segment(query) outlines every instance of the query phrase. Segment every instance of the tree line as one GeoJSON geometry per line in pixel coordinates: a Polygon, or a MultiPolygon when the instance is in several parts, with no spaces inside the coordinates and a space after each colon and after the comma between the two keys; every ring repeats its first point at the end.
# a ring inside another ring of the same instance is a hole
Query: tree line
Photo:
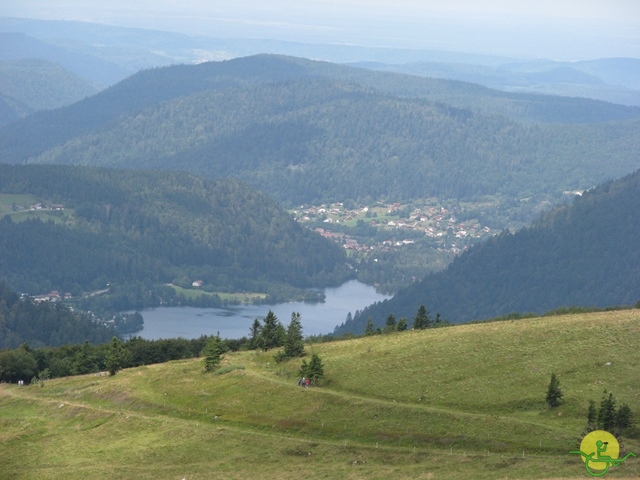
{"type": "MultiPolygon", "coordinates": [[[[302,327],[299,313],[293,312],[290,323],[286,329],[271,310],[263,320],[255,319],[250,329],[250,335],[237,339],[221,339],[219,335],[203,336],[196,339],[172,339],[148,340],[135,336],[123,341],[118,336],[113,336],[96,345],[87,341],[56,347],[44,347],[34,348],[28,343],[23,343],[17,348],[0,350],[0,382],[15,382],[22,380],[27,384],[33,381],[76,375],[90,374],[105,371],[115,374],[120,369],[204,356],[205,371],[213,371],[218,365],[223,354],[228,351],[282,349],[274,354],[274,359],[278,362],[305,357],[305,346],[302,327]]],[[[303,363],[301,367],[308,378],[313,378],[316,383],[322,378],[322,361],[312,355],[310,364],[303,363]]],[[[4,303],[4,298],[0,296],[0,306],[4,303]]]]}

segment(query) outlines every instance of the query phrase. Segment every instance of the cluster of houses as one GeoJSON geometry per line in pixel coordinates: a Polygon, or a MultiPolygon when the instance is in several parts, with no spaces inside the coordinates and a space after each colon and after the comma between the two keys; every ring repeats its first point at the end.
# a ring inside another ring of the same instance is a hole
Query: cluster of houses
{"type": "Polygon", "coordinates": [[[295,218],[300,222],[324,223],[324,226],[315,229],[319,234],[341,244],[345,249],[363,252],[387,251],[414,244],[416,236],[414,232],[418,232],[437,241],[439,250],[457,253],[481,239],[496,234],[489,227],[483,226],[477,221],[458,221],[454,213],[441,206],[429,206],[411,209],[398,203],[386,204],[378,203],[375,207],[361,206],[350,209],[346,208],[342,202],[328,205],[312,206],[302,206],[293,212],[295,218]],[[363,244],[347,233],[348,229],[333,230],[331,225],[344,224],[352,226],[360,220],[379,230],[389,232],[389,238],[377,244],[363,244]],[[412,235],[403,235],[404,232],[412,232],[412,235]]]}
{"type": "Polygon", "coordinates": [[[30,211],[63,211],[64,209],[64,205],[60,204],[54,204],[52,203],[50,204],[37,203],[32,205],[29,208],[30,211]]]}
{"type": "Polygon", "coordinates": [[[72,298],[72,294],[68,292],[63,294],[56,290],[52,290],[47,294],[34,296],[30,298],[36,303],[47,302],[45,301],[51,302],[55,302],[63,300],[67,300],[72,298]]]}

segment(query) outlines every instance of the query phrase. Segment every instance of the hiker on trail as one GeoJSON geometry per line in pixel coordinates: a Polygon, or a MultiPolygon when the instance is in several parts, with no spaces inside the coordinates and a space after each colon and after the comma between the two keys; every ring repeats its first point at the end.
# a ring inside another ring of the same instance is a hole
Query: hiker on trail
{"type": "Polygon", "coordinates": [[[309,389],[310,383],[310,379],[307,378],[306,381],[305,385],[307,389],[308,387],[309,389]]]}
{"type": "Polygon", "coordinates": [[[303,376],[302,379],[301,377],[298,381],[298,386],[302,386],[305,380],[303,376]]]}

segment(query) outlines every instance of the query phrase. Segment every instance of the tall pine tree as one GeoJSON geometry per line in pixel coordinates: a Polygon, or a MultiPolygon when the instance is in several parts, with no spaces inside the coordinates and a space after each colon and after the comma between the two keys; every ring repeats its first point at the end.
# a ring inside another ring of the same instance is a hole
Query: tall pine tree
{"type": "Polygon", "coordinates": [[[393,314],[389,314],[386,320],[385,328],[384,329],[384,333],[388,333],[396,331],[397,326],[395,317],[393,314]]]}
{"type": "Polygon", "coordinates": [[[612,393],[606,394],[606,390],[601,400],[600,407],[598,414],[598,428],[602,429],[606,431],[613,431],[615,427],[616,419],[615,399],[612,393]]]}
{"type": "Polygon", "coordinates": [[[253,350],[258,348],[258,342],[261,329],[260,321],[256,318],[254,320],[250,329],[249,349],[253,350]]]}
{"type": "Polygon", "coordinates": [[[416,329],[425,329],[431,327],[431,320],[428,315],[428,311],[426,309],[424,305],[421,305],[418,310],[415,319],[414,317],[413,328],[416,329]]]}
{"type": "Polygon", "coordinates": [[[270,309],[264,320],[258,339],[258,345],[265,351],[282,346],[284,342],[285,332],[284,328],[275,315],[270,309]]]}
{"type": "Polygon", "coordinates": [[[217,335],[210,338],[207,342],[202,352],[204,359],[205,372],[211,372],[217,369],[226,350],[225,346],[218,334],[217,335]]]}
{"type": "Polygon", "coordinates": [[[294,311],[291,316],[291,321],[287,329],[287,331],[284,346],[284,357],[289,358],[300,357],[304,356],[304,341],[302,331],[302,327],[300,319],[300,314],[294,311]]]}
{"type": "Polygon", "coordinates": [[[555,373],[552,373],[546,396],[546,401],[549,407],[552,408],[557,407],[561,402],[563,395],[563,393],[560,388],[560,383],[555,373]]]}

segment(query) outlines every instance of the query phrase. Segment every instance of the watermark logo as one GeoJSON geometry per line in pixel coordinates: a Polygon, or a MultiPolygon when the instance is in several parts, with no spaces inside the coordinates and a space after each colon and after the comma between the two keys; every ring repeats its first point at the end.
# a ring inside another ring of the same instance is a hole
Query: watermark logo
{"type": "Polygon", "coordinates": [[[620,444],[614,435],[604,430],[595,430],[586,435],[581,442],[579,451],[572,451],[568,453],[581,455],[588,473],[593,476],[597,477],[605,475],[611,466],[617,467],[631,456],[636,457],[635,453],[629,452],[623,458],[619,458],[620,452],[620,444]]]}

